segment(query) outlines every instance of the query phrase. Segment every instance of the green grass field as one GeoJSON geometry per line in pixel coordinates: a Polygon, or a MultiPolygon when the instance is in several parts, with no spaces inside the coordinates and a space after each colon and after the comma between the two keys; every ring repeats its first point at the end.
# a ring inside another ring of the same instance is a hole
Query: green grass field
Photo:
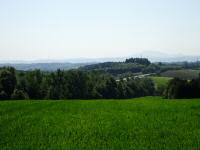
{"type": "Polygon", "coordinates": [[[151,78],[154,82],[156,87],[163,86],[167,86],[167,84],[169,81],[169,80],[173,79],[169,77],[151,77],[151,78]]]}
{"type": "Polygon", "coordinates": [[[43,149],[56,149],[60,150],[65,149],[89,149],[93,150],[100,149],[153,149],[167,149],[171,150],[180,149],[200,149],[200,99],[188,100],[164,100],[158,97],[148,97],[144,98],[139,98],[131,100],[111,100],[71,101],[0,101],[0,149],[34,149],[38,150],[43,149]]]}

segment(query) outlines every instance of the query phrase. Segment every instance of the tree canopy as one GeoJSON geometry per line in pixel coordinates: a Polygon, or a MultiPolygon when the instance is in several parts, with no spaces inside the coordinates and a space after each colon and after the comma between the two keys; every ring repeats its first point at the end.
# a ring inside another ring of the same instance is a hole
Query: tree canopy
{"type": "Polygon", "coordinates": [[[20,71],[17,71],[13,68],[0,68],[0,99],[35,99],[33,100],[42,99],[104,99],[130,98],[137,97],[141,96],[154,95],[154,86],[153,82],[149,79],[138,79],[136,80],[132,79],[128,81],[116,81],[111,75],[107,74],[97,71],[88,71],[72,70],[68,71],[58,70],[54,72],[43,72],[39,70],[28,71],[24,72],[20,71]]]}

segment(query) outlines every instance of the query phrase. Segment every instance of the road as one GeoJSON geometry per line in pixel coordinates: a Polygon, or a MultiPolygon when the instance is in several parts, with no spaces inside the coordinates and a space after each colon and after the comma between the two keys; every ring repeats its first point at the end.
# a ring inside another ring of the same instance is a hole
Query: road
{"type": "MultiPolygon", "coordinates": [[[[127,81],[129,79],[139,79],[147,77],[153,75],[157,74],[155,73],[150,73],[148,74],[144,74],[130,77],[127,77],[122,79],[123,81],[127,81]]],[[[116,80],[118,82],[121,80],[118,80],[120,79],[116,80]]]]}

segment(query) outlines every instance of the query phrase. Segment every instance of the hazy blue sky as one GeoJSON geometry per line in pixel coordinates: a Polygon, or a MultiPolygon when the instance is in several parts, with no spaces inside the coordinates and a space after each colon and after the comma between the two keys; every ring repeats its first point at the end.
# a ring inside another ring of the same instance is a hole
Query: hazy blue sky
{"type": "Polygon", "coordinates": [[[57,59],[85,57],[89,58],[104,57],[115,57],[126,56],[151,50],[169,53],[178,53],[196,55],[200,55],[200,0],[0,0],[0,59],[57,59]]]}

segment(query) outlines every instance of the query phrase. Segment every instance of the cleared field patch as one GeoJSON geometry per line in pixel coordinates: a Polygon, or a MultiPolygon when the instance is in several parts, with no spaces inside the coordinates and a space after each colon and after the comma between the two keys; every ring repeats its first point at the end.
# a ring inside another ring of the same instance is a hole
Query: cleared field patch
{"type": "Polygon", "coordinates": [[[196,70],[186,69],[188,70],[184,69],[186,70],[173,70],[167,71],[161,74],[161,76],[166,77],[170,77],[175,78],[175,77],[187,80],[192,80],[190,79],[198,78],[200,73],[200,70],[196,70]]]}
{"type": "Polygon", "coordinates": [[[170,77],[159,77],[153,76],[155,77],[151,77],[151,78],[153,81],[155,85],[156,95],[163,95],[163,93],[166,88],[168,83],[172,78],[170,77]]]}
{"type": "Polygon", "coordinates": [[[157,87],[162,86],[166,86],[168,82],[173,78],[169,77],[151,77],[151,78],[154,82],[156,86],[157,87]]]}
{"type": "Polygon", "coordinates": [[[129,100],[113,100],[67,101],[6,101],[0,102],[0,149],[153,149],[200,149],[200,99],[186,100],[165,100],[158,97],[145,97],[129,100]]]}

